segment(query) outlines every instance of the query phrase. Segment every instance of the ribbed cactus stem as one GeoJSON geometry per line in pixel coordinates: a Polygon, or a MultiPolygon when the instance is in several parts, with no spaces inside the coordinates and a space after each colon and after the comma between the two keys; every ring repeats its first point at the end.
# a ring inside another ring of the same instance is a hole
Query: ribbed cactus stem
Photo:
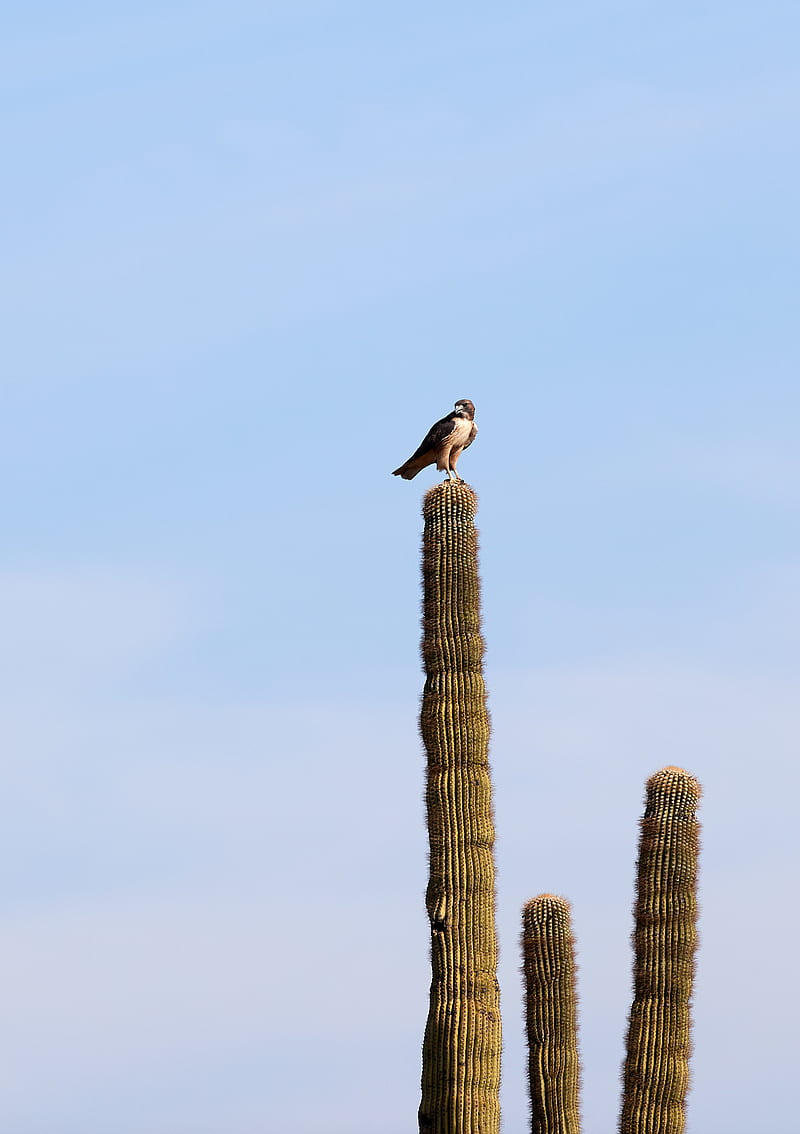
{"type": "Polygon", "coordinates": [[[647,782],[646,805],[641,825],[634,938],[634,1000],[631,1008],[623,1082],[623,1098],[620,1125],[621,1134],[681,1134],[685,1124],[685,1101],[689,1083],[690,1009],[697,935],[697,911],[696,890],[699,825],[694,815],[702,792],[696,779],[680,768],[668,767],[654,774],[647,782]]]}
{"type": "Polygon", "coordinates": [[[501,1033],[494,910],[495,898],[493,852],[494,835],[488,756],[489,725],[482,669],[482,647],[474,492],[461,481],[437,484],[424,499],[423,574],[423,654],[426,676],[421,713],[421,731],[427,754],[426,800],[430,849],[430,879],[425,900],[430,921],[432,978],[429,1011],[423,1047],[422,1093],[418,1129],[425,1134],[496,1134],[499,1130],[499,1092],[501,1033]]]}
{"type": "Polygon", "coordinates": [[[577,1042],[575,964],[569,904],[563,899],[546,893],[531,900],[523,907],[522,924],[523,970],[525,982],[532,1134],[580,1134],[579,1099],[579,1060],[577,1042]]]}

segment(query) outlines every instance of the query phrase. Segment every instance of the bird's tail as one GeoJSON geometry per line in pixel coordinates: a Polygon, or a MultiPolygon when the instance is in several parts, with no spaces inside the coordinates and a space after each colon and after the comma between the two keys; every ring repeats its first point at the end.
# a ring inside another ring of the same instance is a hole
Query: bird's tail
{"type": "Polygon", "coordinates": [[[392,472],[392,476],[399,476],[406,480],[410,480],[414,478],[420,470],[420,466],[414,466],[409,462],[407,462],[392,472]]]}

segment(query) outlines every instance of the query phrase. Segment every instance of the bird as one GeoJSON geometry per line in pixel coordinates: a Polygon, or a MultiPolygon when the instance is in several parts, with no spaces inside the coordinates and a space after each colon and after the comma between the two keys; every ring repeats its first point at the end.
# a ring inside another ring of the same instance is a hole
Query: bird
{"type": "Polygon", "coordinates": [[[391,474],[407,480],[413,479],[420,470],[435,462],[437,470],[447,472],[449,480],[463,480],[456,472],[456,464],[461,452],[471,444],[477,433],[477,426],[474,421],[475,406],[468,398],[455,401],[454,410],[433,425],[418,448],[409,459],[391,474]]]}

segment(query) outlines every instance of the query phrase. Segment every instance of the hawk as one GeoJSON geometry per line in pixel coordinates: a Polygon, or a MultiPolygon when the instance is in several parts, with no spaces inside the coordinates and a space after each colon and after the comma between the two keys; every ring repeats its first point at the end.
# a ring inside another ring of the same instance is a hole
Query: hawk
{"type": "Polygon", "coordinates": [[[432,426],[419,447],[409,459],[392,473],[410,481],[421,470],[434,462],[438,470],[447,472],[449,479],[461,480],[456,471],[456,464],[461,452],[472,443],[477,433],[477,426],[474,421],[475,408],[471,400],[462,399],[455,402],[454,411],[437,422],[432,426]]]}

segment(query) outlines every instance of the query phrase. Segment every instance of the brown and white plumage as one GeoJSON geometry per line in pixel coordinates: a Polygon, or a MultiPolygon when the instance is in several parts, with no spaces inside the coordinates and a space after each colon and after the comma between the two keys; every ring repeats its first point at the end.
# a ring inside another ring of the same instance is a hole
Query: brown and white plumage
{"type": "Polygon", "coordinates": [[[471,444],[477,434],[477,426],[474,421],[475,407],[469,399],[461,399],[455,403],[454,411],[435,423],[431,428],[418,448],[411,457],[392,473],[410,481],[420,470],[435,462],[437,470],[447,472],[449,479],[461,480],[456,471],[456,464],[461,452],[471,444]]]}

